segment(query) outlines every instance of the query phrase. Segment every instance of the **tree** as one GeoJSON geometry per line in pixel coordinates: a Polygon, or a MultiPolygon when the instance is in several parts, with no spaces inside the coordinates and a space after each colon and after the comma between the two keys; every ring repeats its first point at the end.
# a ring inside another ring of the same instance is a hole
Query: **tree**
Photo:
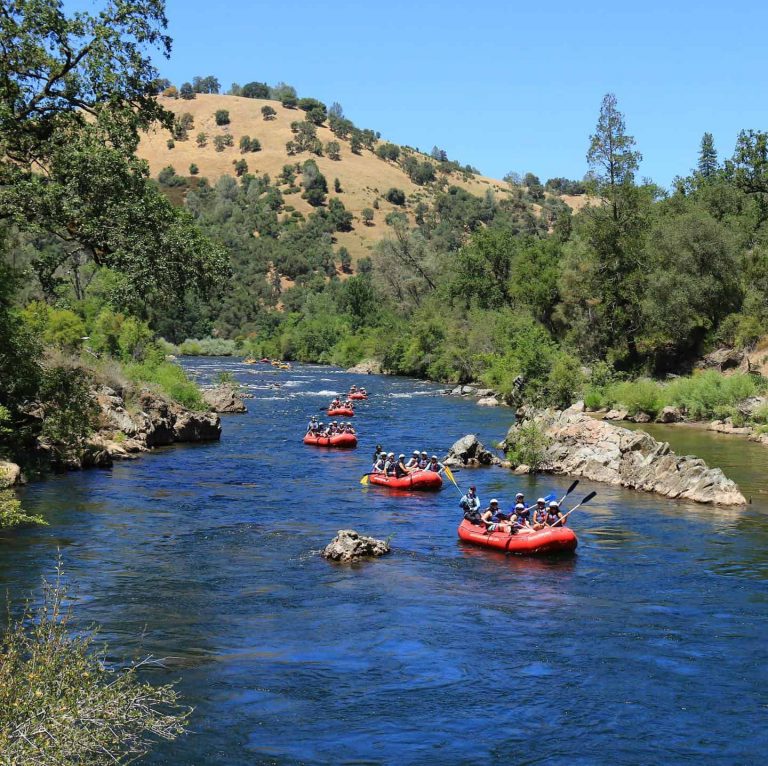
{"type": "Polygon", "coordinates": [[[339,249],[338,253],[342,270],[342,272],[348,274],[352,273],[352,260],[349,252],[347,248],[342,246],[339,249]]]}
{"type": "Polygon", "coordinates": [[[241,95],[244,97],[254,99],[266,99],[270,97],[270,90],[266,83],[258,82],[250,82],[242,87],[241,95]]]}
{"type": "Polygon", "coordinates": [[[397,161],[400,155],[400,149],[397,145],[390,143],[383,143],[376,147],[375,153],[378,157],[384,160],[389,160],[395,162],[397,161]]]}
{"type": "Polygon", "coordinates": [[[233,146],[234,141],[231,134],[225,134],[223,135],[218,135],[214,136],[213,141],[214,147],[217,152],[221,152],[227,147],[233,146]]]}
{"type": "Polygon", "coordinates": [[[359,131],[352,132],[352,135],[350,141],[350,149],[352,153],[359,155],[363,146],[359,131]]]}
{"type": "Polygon", "coordinates": [[[698,172],[702,178],[709,179],[713,177],[719,168],[718,157],[717,151],[714,145],[714,139],[711,133],[705,132],[701,140],[698,164],[698,172]]]}
{"type": "Polygon", "coordinates": [[[760,131],[740,131],[733,158],[726,163],[726,171],[729,177],[733,179],[735,186],[754,200],[756,205],[757,215],[755,229],[759,228],[768,218],[768,133],[760,131]]]}
{"type": "Polygon", "coordinates": [[[170,85],[163,90],[161,95],[169,98],[178,99],[179,95],[178,89],[174,85],[170,85]]]}
{"type": "Polygon", "coordinates": [[[374,215],[374,209],[366,207],[361,212],[361,217],[364,225],[369,226],[373,225],[374,215]]]}
{"type": "Polygon", "coordinates": [[[384,198],[392,204],[400,206],[404,205],[406,200],[405,193],[400,189],[392,187],[385,193],[384,198]]]}
{"type": "Polygon", "coordinates": [[[328,206],[328,215],[336,230],[342,232],[351,231],[352,227],[353,215],[351,212],[347,211],[342,201],[335,197],[330,199],[328,206]]]}
{"type": "Polygon", "coordinates": [[[275,119],[276,113],[275,109],[271,105],[266,105],[261,108],[261,112],[264,120],[267,121],[275,119]]]}
{"type": "Polygon", "coordinates": [[[248,167],[247,163],[243,158],[238,160],[233,160],[233,164],[235,169],[236,176],[241,177],[248,172],[248,167]]]}
{"type": "Polygon", "coordinates": [[[222,126],[230,124],[230,116],[228,110],[220,109],[215,112],[215,122],[217,126],[222,126]]]}
{"type": "Polygon", "coordinates": [[[197,164],[193,163],[191,163],[189,167],[189,174],[193,176],[198,175],[199,171],[199,168],[197,164]]]}
{"type": "Polygon", "coordinates": [[[220,90],[220,84],[217,78],[212,76],[201,77],[197,76],[193,78],[192,87],[196,93],[211,94],[218,94],[220,90]]]}
{"type": "Polygon", "coordinates": [[[626,133],[624,117],[617,107],[617,100],[615,94],[607,93],[603,99],[595,134],[590,137],[590,145],[587,155],[587,161],[594,174],[597,193],[609,201],[614,221],[618,221],[621,214],[622,186],[632,186],[642,155],[634,149],[635,139],[626,133]]]}
{"type": "Polygon", "coordinates": [[[302,196],[310,205],[317,206],[322,205],[325,201],[328,189],[327,182],[314,160],[308,160],[302,164],[302,185],[304,189],[302,196]]]}
{"type": "Polygon", "coordinates": [[[107,267],[122,274],[121,301],[144,307],[158,288],[180,297],[193,285],[207,290],[227,268],[225,254],[196,231],[189,213],[173,206],[149,180],[146,165],[134,156],[141,134],[156,126],[172,130],[173,116],[156,99],[157,73],[150,60],[154,48],[164,55],[170,48],[162,5],[154,0],[110,1],[98,15],[81,12],[67,16],[61,4],[16,0],[0,12],[0,49],[4,60],[0,80],[0,222],[14,221],[18,226],[54,237],[60,246],[41,254],[37,267],[52,274],[58,268],[107,267]]]}
{"type": "Polygon", "coordinates": [[[444,162],[448,160],[448,156],[446,151],[436,146],[434,146],[431,152],[430,156],[434,159],[439,162],[444,162]]]}
{"type": "Polygon", "coordinates": [[[339,193],[343,193],[343,191],[341,183],[339,178],[335,178],[334,181],[334,192],[338,194],[339,193]]]}
{"type": "Polygon", "coordinates": [[[333,102],[328,110],[328,116],[337,119],[343,119],[344,117],[343,109],[340,103],[336,102],[333,102]]]}
{"type": "Polygon", "coordinates": [[[270,91],[269,97],[275,100],[281,101],[285,97],[297,98],[297,93],[294,87],[281,81],[271,88],[270,91]]]}
{"type": "Polygon", "coordinates": [[[292,109],[296,108],[298,102],[296,97],[294,95],[286,94],[279,98],[283,107],[288,109],[292,109]]]}
{"type": "Polygon", "coordinates": [[[247,135],[243,135],[240,139],[239,144],[239,148],[242,154],[250,151],[250,147],[251,141],[250,137],[247,135]]]}
{"type": "Polygon", "coordinates": [[[181,86],[179,92],[182,99],[187,100],[192,100],[196,98],[196,93],[191,83],[185,82],[181,86]]]}
{"type": "Polygon", "coordinates": [[[237,96],[242,96],[242,88],[237,82],[233,82],[230,87],[226,95],[237,96]]]}
{"type": "Polygon", "coordinates": [[[197,146],[201,148],[205,147],[207,144],[207,134],[204,132],[198,132],[196,139],[197,146]]]}
{"type": "Polygon", "coordinates": [[[341,160],[340,147],[339,142],[335,141],[328,141],[325,146],[325,152],[329,159],[336,161],[341,160]]]}

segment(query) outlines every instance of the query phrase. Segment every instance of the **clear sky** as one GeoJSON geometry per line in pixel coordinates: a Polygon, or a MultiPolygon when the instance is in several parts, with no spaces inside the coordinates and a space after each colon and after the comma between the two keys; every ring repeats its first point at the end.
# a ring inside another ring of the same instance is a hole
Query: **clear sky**
{"type": "Polygon", "coordinates": [[[178,85],[196,75],[216,75],[225,90],[233,83],[286,81],[301,95],[339,102],[356,125],[380,131],[384,138],[428,151],[437,144],[451,157],[500,179],[508,170],[535,172],[543,181],[554,176],[581,178],[587,169],[585,155],[603,94],[613,91],[644,159],[640,173],[665,186],[694,166],[702,132],[713,132],[721,158],[731,155],[740,128],[768,129],[768,1],[673,0],[625,3],[495,0],[391,0],[381,3],[340,0],[329,4],[303,0],[231,0],[225,3],[197,0],[166,0],[174,52],[170,61],[157,61],[162,73],[178,85]]]}

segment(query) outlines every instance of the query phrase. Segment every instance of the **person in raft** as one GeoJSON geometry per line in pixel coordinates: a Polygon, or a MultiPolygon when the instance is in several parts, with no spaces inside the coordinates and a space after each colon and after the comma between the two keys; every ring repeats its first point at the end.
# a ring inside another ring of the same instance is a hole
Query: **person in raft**
{"type": "Polygon", "coordinates": [[[467,493],[463,496],[461,498],[459,502],[460,507],[466,512],[478,512],[480,507],[480,500],[477,494],[475,485],[471,485],[467,493]]]}
{"type": "Polygon", "coordinates": [[[444,471],[445,466],[439,462],[436,455],[432,455],[429,461],[426,466],[426,470],[428,470],[440,474],[444,471]]]}
{"type": "Polygon", "coordinates": [[[349,391],[350,394],[355,393],[357,389],[357,388],[354,384],[350,386],[349,391]]]}
{"type": "Polygon", "coordinates": [[[498,500],[494,498],[490,502],[489,507],[484,510],[480,516],[481,522],[485,525],[487,532],[493,532],[498,531],[510,534],[514,534],[517,530],[513,523],[509,522],[509,517],[500,510],[498,500]]]}
{"type": "Polygon", "coordinates": [[[541,497],[537,499],[535,507],[533,509],[533,513],[531,521],[533,529],[537,530],[542,529],[545,523],[547,512],[546,502],[545,498],[541,497]]]}
{"type": "Polygon", "coordinates": [[[420,454],[418,450],[414,450],[410,459],[406,465],[407,468],[412,469],[418,469],[420,460],[420,454]]]}
{"type": "Polygon", "coordinates": [[[374,456],[372,468],[372,473],[385,473],[386,471],[387,456],[385,452],[381,452],[374,456]]]}
{"type": "Polygon", "coordinates": [[[384,470],[387,475],[394,475],[396,462],[395,457],[393,452],[389,452],[387,455],[387,458],[385,462],[385,466],[384,470]]]}
{"type": "Polygon", "coordinates": [[[352,423],[348,421],[346,424],[346,433],[352,434],[356,434],[356,431],[352,423]]]}
{"type": "Polygon", "coordinates": [[[560,511],[559,504],[556,500],[549,503],[549,504],[545,519],[545,524],[552,527],[557,526],[564,526],[566,523],[564,516],[560,511]]]}
{"type": "Polygon", "coordinates": [[[367,396],[367,392],[366,389],[361,387],[359,390],[359,392],[365,396],[367,396]]]}
{"type": "Polygon", "coordinates": [[[394,473],[396,478],[401,478],[410,474],[411,470],[407,466],[405,463],[405,454],[400,454],[397,462],[395,466],[394,473]]]}
{"type": "Polygon", "coordinates": [[[329,407],[329,409],[335,409],[339,407],[340,407],[340,401],[338,397],[335,397],[332,401],[329,407]]]}
{"type": "Polygon", "coordinates": [[[525,506],[524,503],[517,503],[511,518],[513,525],[518,529],[531,529],[531,509],[525,506]]]}
{"type": "Polygon", "coordinates": [[[318,426],[318,422],[317,417],[313,415],[310,420],[307,427],[307,433],[316,433],[318,426]]]}

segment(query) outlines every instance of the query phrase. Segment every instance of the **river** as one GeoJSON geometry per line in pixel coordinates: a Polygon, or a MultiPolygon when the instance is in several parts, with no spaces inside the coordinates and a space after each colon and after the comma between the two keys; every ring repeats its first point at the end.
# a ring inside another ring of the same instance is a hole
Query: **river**
{"type": "MultiPolygon", "coordinates": [[[[457,541],[458,493],[450,484],[437,494],[395,494],[359,484],[377,441],[395,452],[422,449],[442,455],[457,437],[473,431],[488,445],[504,437],[511,411],[476,407],[474,402],[439,396],[437,386],[407,379],[351,375],[326,367],[298,366],[288,373],[223,359],[191,359],[184,362],[203,381],[222,369],[230,371],[253,393],[246,416],[225,416],[221,443],[168,448],[108,470],[67,474],[24,489],[24,505],[49,519],[51,526],[3,535],[0,584],[14,599],[40,594],[40,576],[52,574],[58,549],[73,589],[76,624],[99,623],[113,660],[150,655],[165,658],[165,668],[147,672],[157,683],[177,679],[186,701],[195,707],[189,736],[159,746],[144,764],[183,766],[278,764],[747,764],[764,762],[768,742],[768,508],[765,501],[768,449],[730,437],[661,429],[665,439],[694,439],[697,453],[710,460],[714,450],[756,503],[738,510],[693,505],[582,481],[574,498],[596,489],[598,496],[570,519],[580,541],[576,556],[557,559],[521,559],[467,546],[457,541]],[[357,408],[361,447],[349,453],[319,450],[300,443],[308,417],[353,382],[365,384],[373,396],[357,408]],[[353,568],[331,565],[316,553],[344,526],[393,541],[392,556],[353,568]]],[[[569,485],[567,477],[519,478],[497,468],[458,473],[462,487],[474,481],[485,504],[494,495],[507,506],[518,489],[530,497],[569,485]]]]}

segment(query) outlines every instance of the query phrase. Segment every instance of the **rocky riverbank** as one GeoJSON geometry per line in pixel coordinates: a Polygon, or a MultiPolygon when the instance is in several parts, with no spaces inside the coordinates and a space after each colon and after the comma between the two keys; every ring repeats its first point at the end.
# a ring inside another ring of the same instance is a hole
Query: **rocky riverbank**
{"type": "Polygon", "coordinates": [[[505,441],[505,447],[525,438],[525,430],[533,427],[544,436],[540,459],[540,470],[585,477],[592,480],[660,494],[667,497],[729,506],[746,504],[746,500],[736,484],[725,476],[719,468],[711,468],[702,460],[693,456],[678,456],[670,449],[669,444],[657,441],[643,431],[631,431],[591,417],[578,408],[563,410],[525,408],[518,413],[518,421],[510,428],[505,441]]]}

